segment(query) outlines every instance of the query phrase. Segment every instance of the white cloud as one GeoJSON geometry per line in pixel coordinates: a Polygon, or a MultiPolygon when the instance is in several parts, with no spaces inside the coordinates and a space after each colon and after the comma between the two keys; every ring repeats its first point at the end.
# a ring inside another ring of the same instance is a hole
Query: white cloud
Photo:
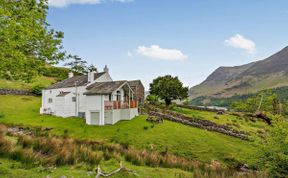
{"type": "Polygon", "coordinates": [[[63,7],[73,4],[98,4],[103,3],[109,1],[113,2],[126,3],[134,1],[132,0],[48,0],[48,2],[49,6],[58,7],[63,7]]]}
{"type": "Polygon", "coordinates": [[[158,45],[151,45],[150,47],[140,46],[136,49],[136,52],[140,55],[150,58],[158,59],[163,60],[176,61],[183,60],[187,58],[187,56],[183,54],[180,50],[174,49],[166,49],[162,48],[158,45]]]}
{"type": "Polygon", "coordinates": [[[238,48],[246,50],[246,52],[251,53],[257,52],[256,51],[256,47],[255,43],[251,40],[246,38],[243,36],[239,34],[237,34],[233,36],[227,40],[224,41],[225,45],[236,48],[238,48]]]}

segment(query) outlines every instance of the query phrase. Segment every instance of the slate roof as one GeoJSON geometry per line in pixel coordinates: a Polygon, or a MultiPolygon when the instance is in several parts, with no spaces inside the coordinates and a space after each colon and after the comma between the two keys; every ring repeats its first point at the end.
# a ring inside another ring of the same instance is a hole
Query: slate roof
{"type": "Polygon", "coordinates": [[[71,92],[63,92],[59,94],[55,97],[61,97],[65,96],[71,92]]]}
{"type": "MultiPolygon", "coordinates": [[[[48,87],[47,89],[52,89],[63,88],[74,87],[75,85],[76,80],[77,82],[77,86],[83,86],[87,85],[88,81],[88,76],[86,75],[83,75],[79,76],[75,76],[64,80],[56,83],[48,87]]],[[[99,73],[95,73],[94,76],[94,80],[95,80],[100,77],[104,74],[105,74],[105,72],[101,72],[99,73]]]]}
{"type": "Polygon", "coordinates": [[[86,88],[88,91],[83,94],[85,95],[89,95],[106,94],[110,94],[116,90],[124,84],[128,82],[125,80],[122,81],[118,81],[102,82],[97,82],[91,85],[86,88]]]}
{"type": "Polygon", "coordinates": [[[142,84],[141,80],[131,80],[133,81],[128,81],[129,85],[133,87],[133,86],[142,85],[142,84]]]}

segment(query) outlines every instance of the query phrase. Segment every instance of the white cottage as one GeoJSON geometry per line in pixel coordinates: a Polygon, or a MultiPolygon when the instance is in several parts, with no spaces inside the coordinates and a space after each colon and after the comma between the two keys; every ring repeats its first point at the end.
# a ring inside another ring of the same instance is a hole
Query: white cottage
{"type": "Polygon", "coordinates": [[[113,81],[109,74],[110,73],[106,65],[103,72],[91,72],[87,75],[73,76],[73,73],[69,73],[69,78],[53,85],[42,91],[42,105],[40,109],[40,114],[49,114],[61,117],[72,117],[74,116],[84,118],[89,125],[99,125],[114,124],[120,120],[130,120],[138,115],[138,105],[136,100],[134,100],[134,93],[130,86],[128,81],[113,81]]]}

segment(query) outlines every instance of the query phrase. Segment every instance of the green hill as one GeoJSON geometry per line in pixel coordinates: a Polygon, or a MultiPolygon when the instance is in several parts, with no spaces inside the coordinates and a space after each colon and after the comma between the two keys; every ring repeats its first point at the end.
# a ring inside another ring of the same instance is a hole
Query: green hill
{"type": "Polygon", "coordinates": [[[245,160],[246,156],[253,153],[257,147],[252,143],[220,134],[167,121],[164,122],[164,124],[156,125],[146,122],[146,116],[141,116],[137,117],[131,121],[123,121],[111,126],[107,126],[103,127],[99,126],[90,126],[86,125],[84,120],[77,118],[61,118],[50,116],[43,116],[39,115],[39,111],[41,99],[36,97],[16,96],[0,96],[0,110],[3,116],[0,120],[0,123],[30,126],[34,127],[39,126],[53,128],[50,133],[58,135],[63,135],[66,131],[70,137],[81,139],[89,139],[108,142],[113,141],[124,144],[128,144],[140,149],[150,149],[160,151],[165,151],[166,149],[170,152],[176,155],[205,162],[211,162],[211,160],[218,160],[223,163],[225,163],[225,159],[234,158],[238,160],[245,160]],[[22,106],[15,108],[15,105],[22,106]]]}
{"type": "Polygon", "coordinates": [[[193,99],[201,97],[219,98],[230,97],[234,96],[236,94],[240,95],[252,93],[255,93],[262,90],[267,89],[280,88],[278,87],[288,86],[288,46],[280,51],[273,55],[263,60],[247,64],[241,66],[229,67],[220,67],[213,72],[205,81],[198,85],[190,89],[190,98],[193,99]]]}
{"type": "Polygon", "coordinates": [[[48,77],[42,76],[36,78],[30,83],[25,82],[21,81],[13,81],[4,79],[0,79],[0,89],[15,89],[26,90],[30,90],[34,87],[32,86],[41,86],[46,87],[56,82],[56,79],[52,77],[48,77]]]}
{"type": "MultiPolygon", "coordinates": [[[[24,96],[0,95],[0,122],[9,125],[14,125],[35,128],[41,127],[46,128],[53,128],[48,133],[51,135],[66,136],[82,140],[99,141],[104,143],[125,145],[140,150],[144,150],[160,152],[167,152],[186,159],[197,160],[205,163],[209,163],[213,160],[219,161],[224,167],[231,166],[238,162],[252,164],[254,160],[250,158],[257,152],[257,144],[253,142],[245,141],[218,133],[208,131],[164,120],[164,124],[155,125],[146,121],[146,116],[139,116],[130,121],[123,121],[111,126],[89,126],[85,124],[85,121],[79,118],[60,118],[52,116],[45,116],[39,115],[39,109],[42,98],[30,96],[24,96]]],[[[169,169],[138,166],[128,161],[124,163],[130,168],[137,171],[143,177],[149,176],[156,177],[162,176],[167,177],[175,177],[176,173],[178,175],[191,177],[191,173],[175,169],[169,169]]],[[[31,170],[31,175],[43,176],[45,172],[35,173],[35,168],[25,170],[21,169],[14,170],[18,173],[29,175],[31,170]]],[[[0,165],[0,169],[6,169],[7,177],[17,174],[12,172],[6,167],[12,164],[6,159],[0,159],[4,164],[0,165]]],[[[247,125],[244,124],[246,130],[253,132],[262,127],[262,123],[255,123],[255,127],[251,123],[247,125]]],[[[72,175],[81,177],[85,172],[85,170],[72,168],[72,172],[65,175],[72,175]]],[[[230,118],[230,114],[226,116],[221,116],[219,122],[233,122],[237,117],[230,118]]],[[[200,113],[191,113],[213,120],[213,113],[206,112],[200,113]]],[[[58,175],[67,172],[68,167],[59,167],[52,175],[58,175]]],[[[110,170],[117,165],[114,160],[113,164],[103,160],[102,164],[110,170]]],[[[182,111],[178,110],[179,113],[191,114],[186,111],[182,111]]],[[[245,121],[239,120],[239,124],[245,121]]],[[[15,163],[20,165],[23,163],[15,163]]]]}

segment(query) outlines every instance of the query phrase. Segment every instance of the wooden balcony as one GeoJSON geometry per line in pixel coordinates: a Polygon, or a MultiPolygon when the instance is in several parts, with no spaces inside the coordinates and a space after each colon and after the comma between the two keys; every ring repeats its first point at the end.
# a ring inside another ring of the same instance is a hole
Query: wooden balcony
{"type": "Polygon", "coordinates": [[[111,110],[122,109],[137,108],[138,106],[137,101],[135,100],[130,100],[130,102],[129,101],[124,101],[126,102],[120,101],[105,101],[104,106],[105,106],[105,110],[111,110]],[[129,104],[129,102],[130,103],[130,107],[129,104]]]}

